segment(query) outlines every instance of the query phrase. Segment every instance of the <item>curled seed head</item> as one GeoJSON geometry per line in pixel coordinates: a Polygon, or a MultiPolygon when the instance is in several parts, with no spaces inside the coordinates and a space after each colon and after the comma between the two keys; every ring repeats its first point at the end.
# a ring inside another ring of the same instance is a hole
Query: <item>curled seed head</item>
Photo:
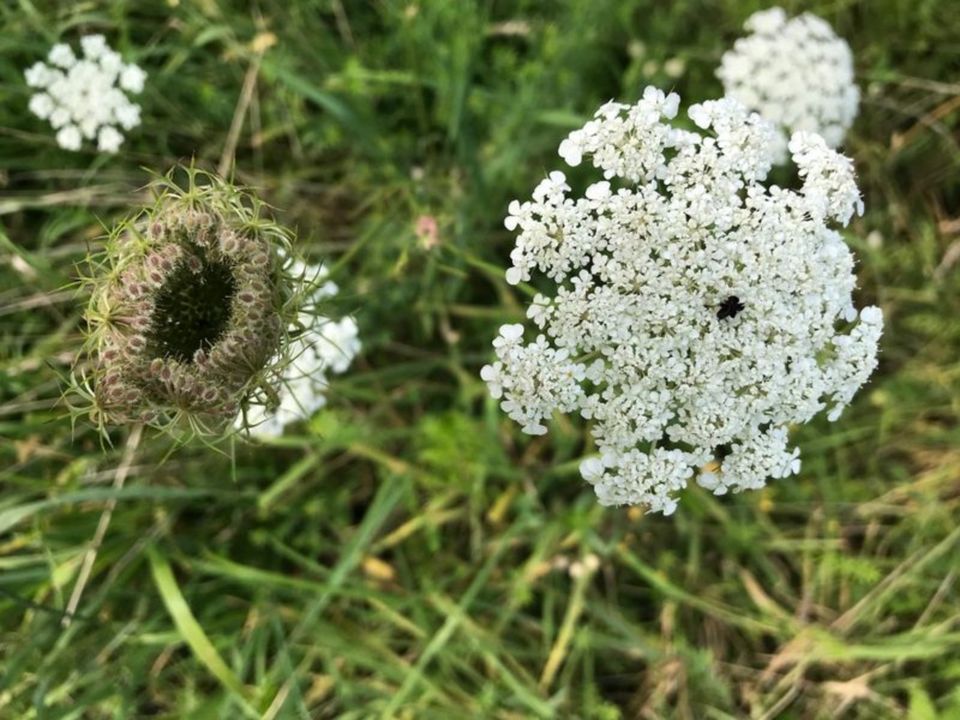
{"type": "Polygon", "coordinates": [[[175,181],[176,171],[154,183],[154,201],[147,209],[137,209],[109,235],[102,255],[91,264],[97,271],[88,283],[91,295],[87,321],[87,353],[93,356],[94,417],[102,425],[141,421],[163,430],[226,433],[241,406],[259,402],[269,378],[277,377],[279,363],[287,362],[288,328],[294,326],[300,308],[288,300],[304,295],[302,280],[283,270],[280,254],[291,255],[291,232],[265,218],[263,205],[254,197],[216,177],[191,168],[178,170],[186,175],[186,184],[175,181]]]}

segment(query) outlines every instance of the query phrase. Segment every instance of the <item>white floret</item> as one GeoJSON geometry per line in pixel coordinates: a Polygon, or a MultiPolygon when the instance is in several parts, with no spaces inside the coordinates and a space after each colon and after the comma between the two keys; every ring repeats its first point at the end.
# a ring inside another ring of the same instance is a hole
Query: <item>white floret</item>
{"type": "Polygon", "coordinates": [[[124,139],[122,134],[114,128],[110,126],[104,126],[99,130],[98,137],[98,150],[104,152],[113,153],[117,152],[124,139]]]}
{"type": "Polygon", "coordinates": [[[33,114],[42,119],[48,119],[55,108],[55,105],[52,98],[47,93],[39,93],[32,96],[29,102],[28,108],[33,114]]]}
{"type": "Polygon", "coordinates": [[[129,64],[124,66],[119,78],[119,85],[123,90],[138,94],[143,90],[146,77],[146,73],[139,67],[133,64],[129,64]]]}
{"type": "Polygon", "coordinates": [[[47,59],[53,65],[67,69],[73,66],[76,62],[76,58],[70,46],[62,43],[59,43],[52,46],[47,59]]]}
{"type": "Polygon", "coordinates": [[[82,142],[82,136],[80,131],[76,126],[70,125],[66,125],[57,132],[56,139],[59,146],[64,149],[74,151],[79,150],[82,142]]]}
{"type": "MultiPolygon", "coordinates": [[[[504,411],[529,434],[543,434],[554,413],[579,413],[589,420],[599,456],[582,462],[581,471],[603,504],[642,504],[655,511],[673,512],[677,494],[703,465],[697,482],[718,494],[760,487],[770,478],[785,478],[800,471],[799,451],[789,446],[788,428],[827,410],[834,420],[874,370],[883,317],[878,307],[854,308],[854,258],[836,228],[863,210],[851,162],[812,133],[797,133],[788,144],[801,175],[799,188],[789,190],[766,181],[777,153],[787,147],[771,124],[729,97],[690,107],[689,117],[704,133],[677,130],[670,122],[678,100],[650,87],[635,106],[606,103],[584,127],[569,134],[564,155],[574,145],[602,177],[576,194],[563,174],[554,171],[536,187],[530,200],[510,202],[505,226],[518,234],[506,278],[512,283],[548,277],[556,290],[536,294],[526,313],[536,331],[528,343],[524,324],[503,325],[493,344],[497,360],[481,369],[481,377],[504,411]]],[[[777,22],[774,14],[760,22],[777,22]]]]}
{"type": "Polygon", "coordinates": [[[82,37],[80,41],[81,47],[84,57],[90,60],[95,60],[101,57],[105,53],[110,51],[105,38],[102,34],[93,34],[82,37]]]}
{"type": "MultiPolygon", "coordinates": [[[[337,285],[327,278],[327,269],[322,265],[308,265],[298,261],[291,261],[291,274],[301,276],[313,288],[299,319],[304,328],[291,344],[290,353],[292,360],[284,370],[278,393],[278,401],[274,406],[254,405],[246,413],[245,420],[252,434],[261,437],[274,437],[282,435],[287,425],[307,418],[326,405],[330,374],[340,374],[346,371],[361,349],[357,323],[351,316],[336,320],[317,314],[314,306],[338,293],[337,285]]],[[[244,427],[244,416],[239,416],[236,421],[237,428],[244,427]]]]}

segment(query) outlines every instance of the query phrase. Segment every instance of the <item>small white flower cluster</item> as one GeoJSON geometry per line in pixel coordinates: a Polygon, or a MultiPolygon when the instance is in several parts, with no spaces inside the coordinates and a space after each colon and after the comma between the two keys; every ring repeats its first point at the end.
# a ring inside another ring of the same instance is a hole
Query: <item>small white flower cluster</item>
{"type": "Polygon", "coordinates": [[[135,64],[125,64],[118,53],[110,49],[103,35],[89,35],[80,39],[83,58],[77,57],[69,45],[57,44],[49,51],[48,64],[38,62],[24,72],[27,85],[38,90],[29,100],[29,110],[38,117],[47,120],[57,132],[56,139],[61,148],[74,151],[79,150],[84,139],[96,140],[98,149],[103,152],[116,153],[125,138],[119,129],[128,130],[140,125],[140,107],[128,99],[126,92],[137,94],[143,90],[146,73],[135,64]]]}
{"type": "Polygon", "coordinates": [[[846,224],[862,207],[850,160],[827,147],[820,135],[797,132],[789,144],[803,184],[798,191],[765,184],[779,146],[775,127],[731,98],[691,106],[688,115],[703,134],[673,128],[680,98],[649,87],[636,105],[607,104],[560,145],[560,154],[574,167],[588,156],[605,177],[574,196],[563,172],[553,172],[537,186],[529,202],[512,201],[504,226],[519,233],[506,276],[510,284],[530,280],[533,270],[545,274],[557,287],[552,297],[538,293],[526,313],[539,335],[525,344],[523,324],[504,325],[494,343],[497,360],[480,374],[506,413],[532,435],[546,432],[545,421],[555,412],[577,412],[590,420],[599,455],[584,460],[580,471],[604,505],[638,504],[669,514],[676,508],[676,494],[700,467],[699,483],[717,494],[762,486],[768,478],[781,478],[799,472],[799,451],[788,447],[788,425],[806,422],[826,407],[834,420],[874,369],[883,316],[876,306],[857,312],[852,303],[854,259],[833,224],[846,224]]]}
{"type": "MultiPolygon", "coordinates": [[[[314,307],[324,300],[337,294],[339,288],[334,282],[326,279],[327,271],[324,266],[307,265],[294,261],[294,274],[302,274],[316,288],[299,318],[304,328],[292,344],[291,353],[293,360],[285,369],[277,406],[270,411],[258,404],[247,411],[246,420],[254,436],[275,437],[282,435],[287,424],[308,418],[326,404],[326,392],[328,388],[328,373],[338,374],[345,372],[361,349],[357,324],[351,316],[338,321],[313,313],[314,307]]],[[[242,416],[237,421],[237,427],[243,427],[242,416]]]]}
{"type": "Polygon", "coordinates": [[[854,82],[852,55],[849,45],[836,35],[828,23],[809,12],[789,20],[783,8],[776,7],[753,14],[743,26],[752,34],[736,41],[734,47],[724,54],[716,74],[723,84],[726,96],[735,98],[783,129],[786,134],[798,131],[812,131],[822,135],[831,148],[838,147],[856,116],[859,102],[859,91],[854,82]]]}

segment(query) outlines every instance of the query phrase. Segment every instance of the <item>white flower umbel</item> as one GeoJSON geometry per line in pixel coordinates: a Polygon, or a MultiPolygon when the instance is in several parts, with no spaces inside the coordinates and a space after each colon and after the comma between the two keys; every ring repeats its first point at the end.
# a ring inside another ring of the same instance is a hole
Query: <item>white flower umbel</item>
{"type": "MultiPolygon", "coordinates": [[[[246,418],[251,434],[262,437],[274,437],[282,435],[285,427],[294,422],[308,418],[326,404],[326,392],[329,386],[328,373],[339,374],[345,372],[361,349],[357,324],[351,316],[337,321],[315,313],[316,307],[320,302],[337,294],[339,289],[335,283],[327,279],[327,271],[324,266],[307,265],[294,261],[293,275],[303,275],[315,288],[299,318],[304,330],[293,342],[291,352],[293,360],[284,370],[278,396],[270,410],[259,404],[247,411],[246,418]]],[[[237,427],[243,427],[242,418],[237,418],[237,427]]]]}
{"type": "Polygon", "coordinates": [[[789,134],[798,131],[813,131],[822,135],[830,147],[838,147],[857,114],[860,92],[855,84],[851,50],[847,42],[838,37],[826,21],[808,12],[789,20],[783,8],[776,7],[753,14],[743,25],[751,34],[736,41],[733,48],[723,55],[717,75],[723,84],[726,96],[736,98],[750,109],[758,112],[789,134]]]}
{"type": "Polygon", "coordinates": [[[75,151],[80,149],[84,139],[95,142],[100,152],[116,153],[124,139],[121,129],[129,130],[140,124],[140,106],[128,100],[127,93],[138,94],[143,90],[146,73],[136,65],[123,63],[120,55],[108,47],[103,35],[89,35],[81,38],[81,57],[77,57],[67,44],[55,44],[48,54],[48,64],[38,61],[24,73],[27,84],[38,91],[29,101],[29,109],[34,115],[49,122],[56,131],[57,142],[64,149],[75,151]]]}
{"type": "Polygon", "coordinates": [[[600,456],[585,459],[580,470],[604,505],[641,504],[654,511],[673,512],[676,495],[698,468],[710,464],[697,481],[718,494],[762,486],[768,478],[781,478],[799,472],[799,451],[788,447],[788,425],[806,422],[826,408],[834,420],[874,369],[883,316],[877,307],[853,308],[854,259],[836,228],[863,210],[850,160],[827,147],[820,135],[797,132],[789,144],[802,184],[794,191],[765,182],[779,147],[776,128],[732,98],[691,106],[689,116],[703,134],[673,128],[680,98],[649,87],[636,105],[605,104],[584,127],[571,133],[560,145],[560,154],[573,166],[588,158],[605,178],[574,194],[563,172],[553,172],[536,187],[529,202],[512,201],[505,226],[518,234],[506,280],[514,285],[542,272],[557,289],[534,297],[526,315],[537,330],[526,343],[524,325],[504,325],[494,343],[497,360],[480,372],[501,407],[530,434],[542,434],[553,412],[576,412],[593,421],[592,432],[600,456]]]}

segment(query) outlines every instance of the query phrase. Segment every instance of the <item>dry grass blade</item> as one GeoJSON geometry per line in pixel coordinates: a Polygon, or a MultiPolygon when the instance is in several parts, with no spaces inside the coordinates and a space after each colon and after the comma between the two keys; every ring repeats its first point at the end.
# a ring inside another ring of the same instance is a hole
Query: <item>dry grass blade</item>
{"type": "MultiPolygon", "coordinates": [[[[117,502],[115,498],[110,498],[103,510],[94,535],[84,554],[82,563],[72,592],[63,615],[62,624],[65,628],[70,626],[92,571],[94,563],[107,531],[117,502]]],[[[123,456],[115,472],[112,488],[118,491],[123,488],[129,471],[133,464],[142,436],[143,426],[138,424],[133,427],[128,437],[123,456]]]]}

